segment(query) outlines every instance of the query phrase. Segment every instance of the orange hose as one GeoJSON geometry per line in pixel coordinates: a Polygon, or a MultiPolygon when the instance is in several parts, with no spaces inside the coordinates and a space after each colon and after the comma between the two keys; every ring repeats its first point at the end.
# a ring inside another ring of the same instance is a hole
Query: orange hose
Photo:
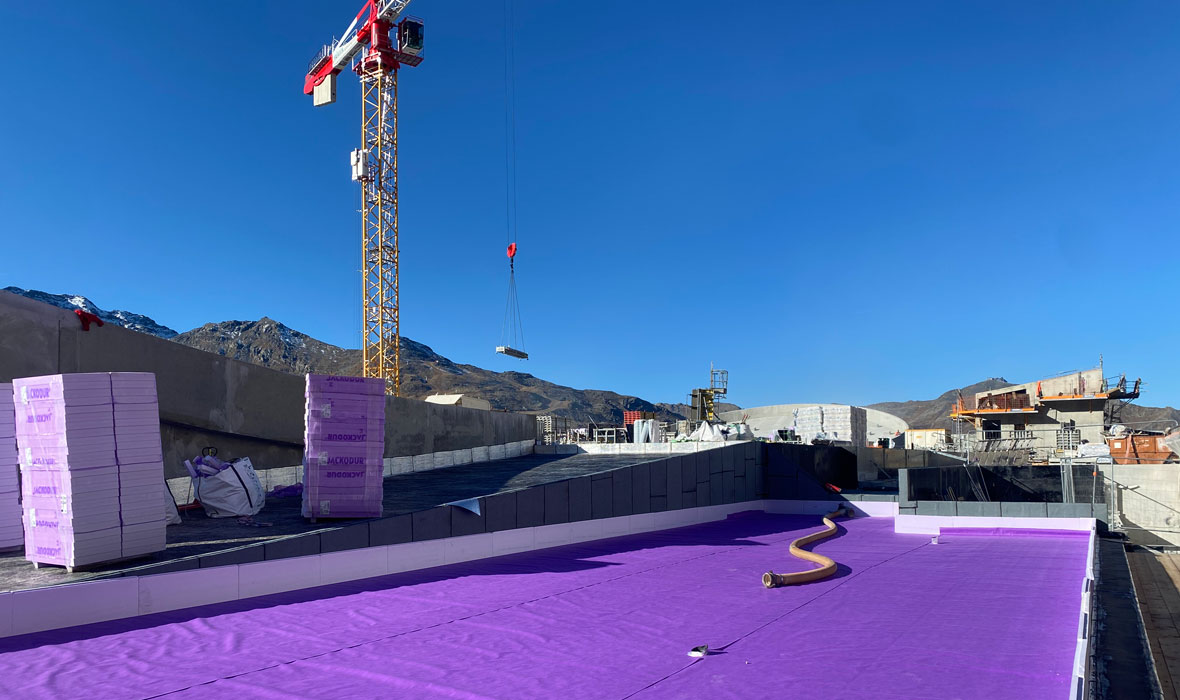
{"type": "Polygon", "coordinates": [[[829,577],[836,572],[837,566],[833,559],[801,548],[804,546],[825,539],[836,533],[838,529],[832,518],[843,516],[852,517],[852,510],[842,507],[824,516],[823,521],[825,529],[796,539],[790,545],[790,553],[795,557],[822,565],[818,568],[795,573],[777,574],[769,571],[762,576],[762,582],[767,588],[771,588],[810,582],[829,577]]]}

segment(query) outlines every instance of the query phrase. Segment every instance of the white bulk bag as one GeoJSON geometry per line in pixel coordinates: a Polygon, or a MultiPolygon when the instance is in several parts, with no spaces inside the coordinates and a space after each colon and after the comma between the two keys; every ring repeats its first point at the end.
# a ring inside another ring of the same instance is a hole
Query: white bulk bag
{"type": "Polygon", "coordinates": [[[202,505],[208,516],[213,518],[251,516],[260,512],[265,502],[265,494],[264,489],[253,468],[249,458],[239,458],[228,463],[225,468],[215,474],[192,477],[194,496],[202,505]]]}
{"type": "Polygon", "coordinates": [[[174,497],[166,481],[163,483],[164,491],[164,500],[166,525],[178,525],[182,523],[174,497]]]}

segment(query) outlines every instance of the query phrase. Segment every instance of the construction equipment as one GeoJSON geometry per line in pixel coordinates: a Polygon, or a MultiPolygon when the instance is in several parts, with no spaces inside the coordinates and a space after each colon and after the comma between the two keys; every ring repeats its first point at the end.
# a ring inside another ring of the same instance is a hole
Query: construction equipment
{"type": "Polygon", "coordinates": [[[715,422],[717,421],[715,406],[716,401],[723,398],[727,395],[728,379],[728,370],[715,369],[711,362],[710,369],[710,378],[709,387],[693,389],[689,396],[691,411],[689,418],[693,420],[715,422]]]}
{"type": "Polygon", "coordinates": [[[515,277],[515,258],[517,251],[517,220],[515,94],[514,5],[513,0],[505,0],[504,34],[505,44],[505,186],[505,205],[507,237],[507,255],[509,262],[509,274],[508,293],[501,336],[501,344],[496,347],[496,353],[520,359],[529,359],[524,347],[524,340],[515,277]]]}
{"type": "Polygon", "coordinates": [[[523,350],[524,340],[516,289],[514,261],[517,250],[517,244],[513,242],[507,246],[507,254],[510,265],[509,283],[501,343],[496,349],[497,353],[521,359],[528,359],[528,354],[523,350]]]}
{"type": "Polygon", "coordinates": [[[352,178],[362,184],[363,318],[363,376],[386,379],[386,393],[400,395],[400,351],[397,92],[399,67],[420,65],[425,25],[419,19],[401,16],[411,0],[367,0],[341,38],[323,46],[311,61],[305,78],[304,93],[312,96],[315,107],[330,104],[336,100],[336,77],[353,60],[362,88],[362,147],[351,152],[352,178]]]}

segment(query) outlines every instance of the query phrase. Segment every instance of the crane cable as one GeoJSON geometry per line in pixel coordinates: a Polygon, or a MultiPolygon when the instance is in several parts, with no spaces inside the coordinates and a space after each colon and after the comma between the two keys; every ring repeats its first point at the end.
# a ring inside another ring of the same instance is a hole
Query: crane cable
{"type": "Polygon", "coordinates": [[[504,0],[504,31],[505,53],[504,71],[505,81],[505,159],[507,256],[509,260],[509,276],[508,293],[500,344],[524,351],[524,339],[515,280],[514,260],[517,248],[516,130],[515,109],[515,58],[514,35],[514,0],[504,0]]]}

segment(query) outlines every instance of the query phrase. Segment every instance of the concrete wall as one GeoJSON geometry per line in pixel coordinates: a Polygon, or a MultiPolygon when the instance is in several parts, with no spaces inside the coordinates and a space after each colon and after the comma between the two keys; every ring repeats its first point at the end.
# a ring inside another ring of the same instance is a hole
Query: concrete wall
{"type": "MultiPolygon", "coordinates": [[[[207,445],[218,446],[220,456],[250,456],[256,468],[284,467],[299,463],[302,457],[304,379],[115,326],[91,327],[90,332],[82,332],[78,318],[71,312],[5,292],[0,292],[0,383],[19,377],[62,373],[108,371],[140,371],[156,373],[165,456],[165,475],[172,478],[184,474],[183,460],[198,454],[207,445]]],[[[523,441],[535,437],[535,417],[432,404],[417,400],[389,397],[386,412],[386,457],[414,455],[523,441]]]]}
{"type": "Polygon", "coordinates": [[[1100,472],[1107,489],[1106,498],[1109,505],[1111,528],[1124,530],[1129,540],[1137,544],[1163,546],[1180,546],[1180,465],[1114,465],[1101,465],[1100,472]]]}

